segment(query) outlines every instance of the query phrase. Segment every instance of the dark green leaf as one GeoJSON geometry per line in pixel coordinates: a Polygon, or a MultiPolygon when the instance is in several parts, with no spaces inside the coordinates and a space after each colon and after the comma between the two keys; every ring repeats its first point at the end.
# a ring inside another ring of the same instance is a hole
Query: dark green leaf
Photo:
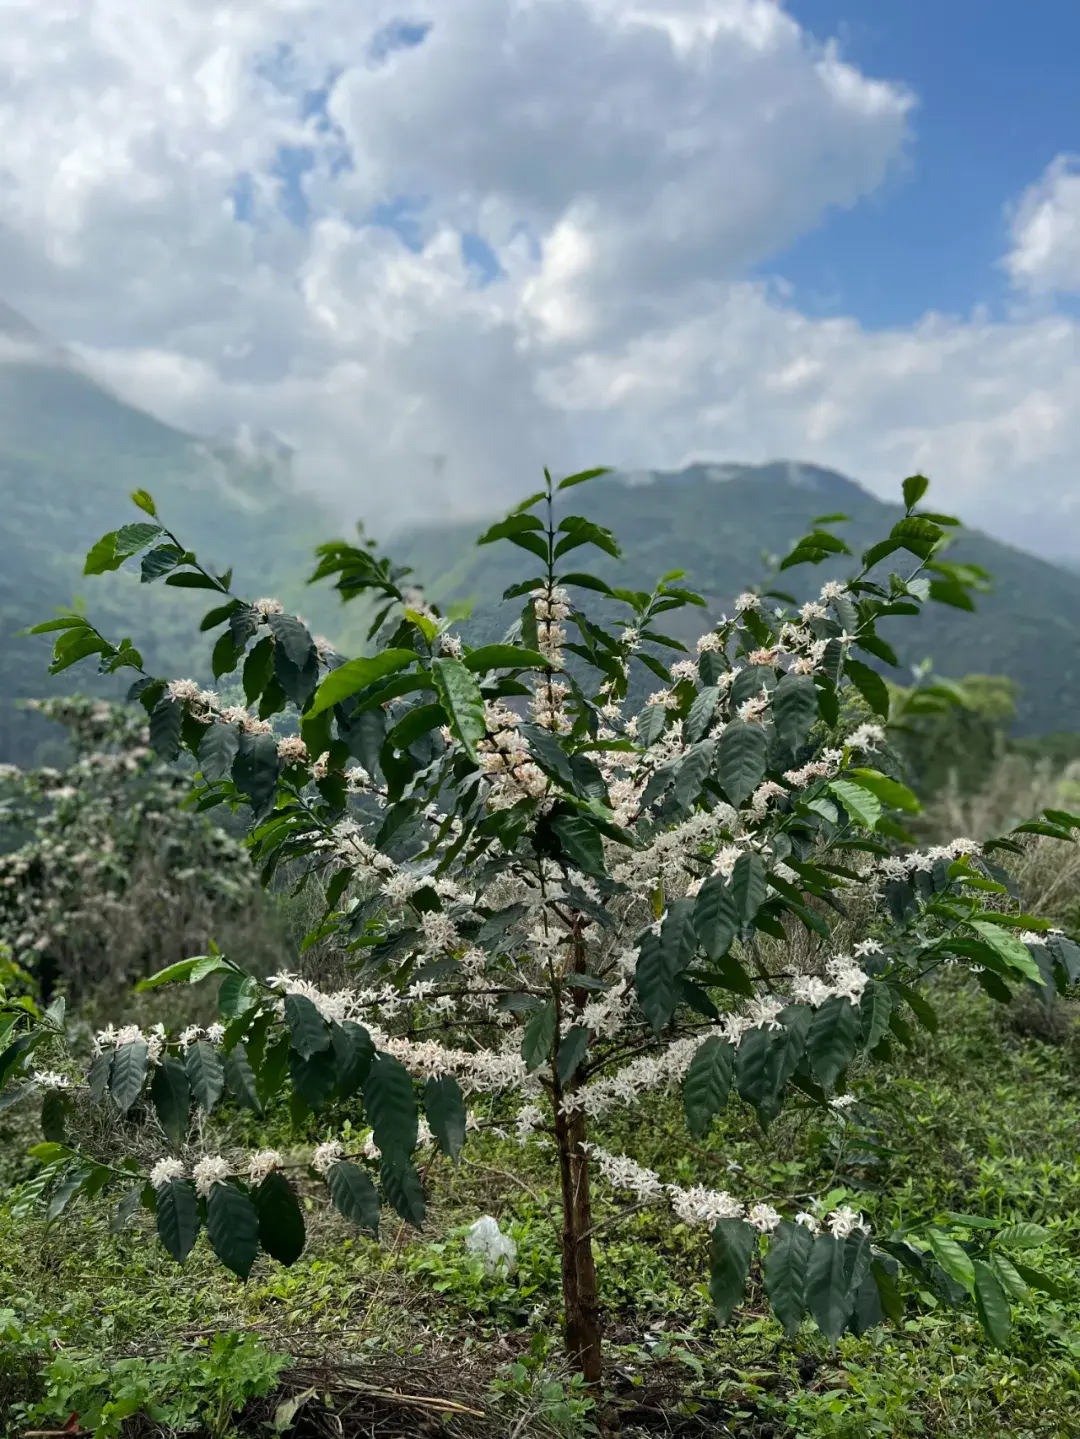
{"type": "Polygon", "coordinates": [[[170,1057],[165,1057],[155,1071],[151,1083],[150,1094],[160,1125],[175,1149],[182,1147],[188,1131],[191,1094],[190,1086],[185,1068],[180,1062],[170,1057]]]}
{"type": "Polygon", "coordinates": [[[41,1133],[45,1141],[63,1144],[66,1140],[65,1132],[67,1113],[67,1100],[59,1089],[47,1089],[43,1095],[40,1115],[41,1133]]]}
{"type": "Polygon", "coordinates": [[[274,734],[245,734],[240,735],[238,751],[232,765],[231,776],[240,794],[248,799],[256,816],[261,817],[272,805],[276,797],[280,766],[274,734]]]}
{"type": "Polygon", "coordinates": [[[166,1250],[176,1262],[183,1263],[194,1245],[200,1225],[198,1202],[193,1185],[187,1180],[172,1179],[156,1191],[156,1222],[158,1235],[166,1250]]]}
{"type": "Polygon", "coordinates": [[[767,761],[767,737],[764,728],[760,725],[732,722],[725,730],[718,743],[718,765],[720,781],[730,803],[737,808],[746,800],[764,777],[767,761]]]}
{"type": "MultiPolygon", "coordinates": [[[[94,1055],[90,1067],[88,1079],[89,1090],[93,1101],[100,1102],[104,1097],[108,1088],[115,1051],[110,1048],[106,1048],[94,1055]]],[[[3,1076],[2,1065],[0,1067],[0,1080],[3,1076]]]]}
{"type": "Polygon", "coordinates": [[[425,1199],[422,1182],[408,1155],[401,1151],[383,1152],[380,1164],[380,1180],[383,1192],[396,1213],[407,1222],[418,1228],[422,1225],[425,1214],[425,1199]]]}
{"type": "Polygon", "coordinates": [[[525,1028],[522,1043],[522,1056],[529,1071],[534,1070],[550,1059],[554,1042],[557,1024],[556,1013],[553,1002],[549,1000],[533,1014],[525,1028]]]}
{"type": "Polygon", "coordinates": [[[710,1036],[695,1052],[684,1081],[684,1105],[688,1128],[696,1138],[707,1132],[714,1119],[726,1106],[729,1094],[736,1051],[729,1042],[710,1036]]]}
{"type": "Polygon", "coordinates": [[[179,753],[181,728],[183,717],[183,705],[167,696],[161,699],[150,714],[149,729],[151,747],[163,758],[170,760],[175,759],[179,753]]]}
{"type": "Polygon", "coordinates": [[[589,1031],[587,1027],[579,1025],[571,1028],[559,1043],[556,1061],[556,1070],[560,1083],[565,1084],[572,1078],[589,1048],[589,1031]]]}
{"type": "Polygon", "coordinates": [[[212,1045],[199,1039],[187,1049],[184,1064],[191,1090],[198,1105],[208,1114],[223,1094],[224,1078],[222,1063],[217,1051],[212,1045]]]}
{"type": "Polygon", "coordinates": [[[695,930],[706,953],[711,961],[716,962],[727,952],[738,930],[740,923],[740,910],[731,886],[720,874],[713,874],[703,885],[697,897],[695,908],[695,930]]]}
{"type": "Polygon", "coordinates": [[[809,1259],[813,1244],[813,1236],[808,1228],[783,1220],[770,1239],[763,1267],[766,1292],[774,1313],[790,1335],[796,1331],[806,1310],[806,1278],[809,1259]]]}
{"type": "Polygon", "coordinates": [[[602,835],[594,822],[583,814],[573,812],[559,814],[551,821],[551,826],[570,865],[589,875],[601,876],[606,873],[605,867],[602,835]]]}
{"type": "Polygon", "coordinates": [[[331,1039],[337,1067],[337,1091],[339,1099],[347,1099],[361,1088],[374,1058],[375,1048],[366,1028],[353,1021],[346,1021],[341,1025],[334,1024],[331,1028],[331,1039]]]}
{"type": "Polygon", "coordinates": [[[821,1331],[831,1342],[835,1342],[846,1327],[854,1300],[845,1263],[845,1244],[830,1234],[822,1234],[815,1239],[807,1263],[805,1279],[805,1296],[807,1308],[821,1331]]]}
{"type": "Polygon", "coordinates": [[[206,730],[199,748],[199,768],[206,780],[217,780],[229,773],[238,750],[239,742],[239,733],[235,726],[215,721],[206,730]]]}
{"type": "Polygon", "coordinates": [[[985,1333],[995,1347],[1002,1349],[1007,1347],[1011,1329],[1011,1315],[1008,1299],[997,1276],[989,1265],[979,1260],[974,1260],[974,1294],[977,1313],[985,1333]]]}
{"type": "Polygon", "coordinates": [[[293,1264],[302,1254],[306,1238],[304,1220],[295,1192],[286,1177],[279,1170],[270,1170],[254,1193],[254,1202],[257,1213],[259,1242],[264,1251],[286,1266],[293,1264]]]}
{"type": "Polygon", "coordinates": [[[783,675],[772,694],[772,711],[777,733],[782,743],[790,750],[794,750],[803,744],[818,716],[818,691],[811,676],[788,672],[783,675]]]}
{"type": "Polygon", "coordinates": [[[362,1229],[377,1235],[380,1216],[380,1200],[375,1186],[365,1171],[353,1164],[341,1161],[329,1170],[326,1179],[334,1207],[347,1219],[362,1229]]]}
{"type": "Polygon", "coordinates": [[[271,613],[267,617],[267,623],[274,638],[276,647],[282,650],[289,661],[296,669],[303,670],[308,666],[315,655],[315,645],[308,630],[298,619],[286,614],[271,613]]]}
{"type": "Polygon", "coordinates": [[[750,925],[765,899],[767,891],[767,872],[761,856],[752,851],[747,851],[736,860],[731,877],[731,890],[737,912],[742,924],[750,925]]]}
{"type": "Polygon", "coordinates": [[[259,1216],[249,1197],[232,1183],[214,1183],[206,1200],[208,1236],[214,1251],[223,1264],[242,1279],[247,1277],[257,1255],[259,1243],[259,1216]]]}
{"type": "Polygon", "coordinates": [[[874,713],[887,720],[890,712],[890,699],[886,683],[876,671],[861,662],[848,657],[845,663],[845,673],[866,701],[874,713]]]}
{"type": "Polygon", "coordinates": [[[236,1043],[225,1058],[223,1068],[224,1078],[230,1092],[241,1105],[258,1113],[263,1112],[258,1096],[255,1077],[243,1043],[236,1043]]]}
{"type": "Polygon", "coordinates": [[[710,1258],[710,1293],[719,1324],[726,1323],[742,1297],[752,1256],[756,1248],[757,1232],[752,1226],[739,1219],[720,1219],[713,1228],[710,1258]]]}
{"type": "Polygon", "coordinates": [[[909,511],[913,509],[929,488],[929,480],[920,474],[916,474],[905,479],[902,486],[905,506],[909,511]]]}
{"type": "Polygon", "coordinates": [[[452,1159],[456,1160],[464,1144],[466,1128],[466,1108],[458,1081],[452,1075],[445,1075],[438,1078],[430,1077],[427,1081],[424,1092],[424,1108],[429,1125],[438,1142],[440,1149],[452,1159]]]}
{"type": "Polygon", "coordinates": [[[330,1030],[311,999],[301,994],[286,994],[284,1002],[286,1023],[290,1031],[292,1046],[306,1061],[316,1053],[329,1049],[331,1044],[330,1030]]]}
{"type": "Polygon", "coordinates": [[[138,1040],[118,1046],[115,1053],[110,1079],[110,1091],[114,1102],[122,1113],[126,1113],[140,1095],[148,1066],[148,1050],[145,1041],[138,1040]]]}
{"type": "Polygon", "coordinates": [[[418,1128],[418,1115],[412,1080],[405,1067],[388,1054],[377,1052],[362,1088],[368,1118],[372,1125],[374,1141],[384,1155],[398,1149],[407,1155],[416,1147],[418,1128]]]}
{"type": "Polygon", "coordinates": [[[806,1052],[814,1073],[826,1088],[831,1087],[840,1072],[848,1066],[854,1054],[860,1031],[859,1012],[845,997],[832,996],[814,1014],[807,1040],[806,1052]]]}

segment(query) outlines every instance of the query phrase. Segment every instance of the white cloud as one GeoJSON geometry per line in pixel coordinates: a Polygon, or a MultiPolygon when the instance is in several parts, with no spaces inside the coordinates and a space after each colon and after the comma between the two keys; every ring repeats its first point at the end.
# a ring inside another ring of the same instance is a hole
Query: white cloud
{"type": "MultiPolygon", "coordinates": [[[[886,491],[917,466],[939,478],[938,502],[960,504],[977,522],[1056,545],[1080,517],[1065,509],[1080,426],[1080,332],[1068,318],[925,320],[914,328],[870,334],[851,319],[808,319],[785,288],[745,278],[834,207],[855,205],[905,158],[914,99],[904,89],[866,77],[803,32],[773,0],[422,0],[405,14],[381,0],[8,0],[0,62],[0,282],[42,328],[68,339],[118,389],[172,421],[204,429],[242,422],[280,433],[300,450],[302,473],[374,522],[491,508],[529,485],[541,463],[675,466],[689,454],[760,460],[785,454],[836,465],[886,491]],[[305,174],[282,164],[282,147],[304,147],[305,174]],[[1017,522],[1011,508],[1021,492],[1032,518],[1017,522]],[[468,257],[486,245],[487,275],[468,257]]],[[[1014,257],[1023,250],[1026,199],[1014,219],[1014,257]]],[[[1065,167],[1046,195],[1064,194],[1065,167]]]]}
{"type": "Polygon", "coordinates": [[[1012,248],[1003,262],[1013,281],[1036,294],[1063,293],[1080,294],[1080,158],[1059,154],[1040,179],[1025,192],[1012,216],[1011,234],[1012,248]]]}

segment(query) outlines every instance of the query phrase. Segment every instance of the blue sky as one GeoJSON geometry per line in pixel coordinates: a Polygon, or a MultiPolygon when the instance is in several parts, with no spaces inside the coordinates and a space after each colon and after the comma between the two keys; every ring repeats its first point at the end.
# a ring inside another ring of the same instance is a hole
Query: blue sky
{"type": "Polygon", "coordinates": [[[1080,0],[853,0],[788,0],[787,11],[814,35],[839,37],[843,56],[869,75],[907,83],[918,99],[909,165],[851,211],[832,212],[823,225],[761,267],[763,273],[781,273],[795,285],[799,302],[806,310],[852,312],[869,328],[909,324],[929,309],[962,315],[984,301],[996,313],[1006,301],[1010,285],[996,262],[1009,246],[1003,206],[1022,192],[1061,151],[1080,151],[1080,0]]]}

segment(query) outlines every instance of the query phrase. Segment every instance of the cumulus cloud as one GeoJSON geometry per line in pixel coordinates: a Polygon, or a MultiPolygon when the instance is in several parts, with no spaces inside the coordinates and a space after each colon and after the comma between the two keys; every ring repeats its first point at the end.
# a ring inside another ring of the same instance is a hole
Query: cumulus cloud
{"type": "Polygon", "coordinates": [[[1013,213],[1011,229],[1012,247],[1003,261],[1013,281],[1036,294],[1063,293],[1080,294],[1080,157],[1059,154],[1039,180],[1026,191],[1013,213]]]}
{"type": "MultiPolygon", "coordinates": [[[[939,497],[1000,528],[1022,486],[1033,543],[1069,524],[1061,478],[1079,442],[1080,340],[1071,320],[1047,315],[1009,322],[929,317],[910,330],[868,333],[853,319],[808,319],[785,287],[746,279],[834,207],[855,205],[906,159],[915,100],[905,88],[864,75],[767,0],[421,0],[407,11],[380,0],[8,0],[0,68],[0,272],[6,292],[124,393],[173,422],[208,430],[241,422],[277,432],[299,449],[301,473],[341,505],[383,524],[415,516],[484,511],[529,486],[539,465],[675,466],[690,454],[756,460],[785,454],[836,465],[884,490],[918,466],[940,477],[939,497]]],[[[1013,277],[1035,288],[1018,256],[1043,199],[1068,194],[1066,165],[1014,217],[1013,277]]]]}

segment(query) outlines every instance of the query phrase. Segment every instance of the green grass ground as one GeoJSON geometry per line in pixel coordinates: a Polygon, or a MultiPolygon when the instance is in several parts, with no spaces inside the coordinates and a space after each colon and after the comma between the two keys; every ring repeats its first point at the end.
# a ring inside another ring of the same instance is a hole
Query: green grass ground
{"type": "MultiPolygon", "coordinates": [[[[988,1347],[974,1319],[908,1287],[906,1322],[828,1346],[809,1325],[788,1340],[753,1290],[729,1327],[715,1327],[704,1286],[706,1235],[653,1210],[621,1215],[618,1196],[598,1192],[598,1265],[609,1339],[609,1384],[624,1435],[702,1434],[781,1439],[863,1439],[867,1436],[1045,1439],[1080,1434],[1080,1287],[1074,1278],[1080,1241],[1080,1027],[1062,1016],[1048,1024],[1035,1007],[1005,1016],[972,988],[955,986],[940,994],[941,1034],[920,1038],[914,1051],[853,1077],[860,1104],[848,1121],[795,1112],[763,1137],[737,1100],[701,1146],[690,1146],[676,1097],[660,1097],[596,1135],[610,1150],[625,1149],[672,1181],[709,1183],[781,1199],[844,1188],[877,1229],[950,1211],[1046,1225],[1052,1239],[1023,1258],[1060,1281],[1062,1297],[1035,1296],[1016,1305],[1013,1345],[1005,1354],[988,1347]]],[[[206,1434],[226,1434],[235,1407],[247,1432],[366,1434],[551,1435],[588,1433],[599,1416],[561,1367],[551,1153],[490,1134],[469,1143],[460,1165],[437,1159],[428,1177],[433,1198],[428,1226],[418,1235],[387,1214],[379,1243],[350,1231],[309,1185],[309,1248],[291,1270],[262,1257],[246,1284],[223,1272],[202,1238],[183,1270],[173,1265],[139,1213],[117,1231],[105,1197],[48,1226],[32,1200],[31,1117],[0,1114],[0,1419],[9,1434],[60,1427],[76,1409],[103,1434],[165,1434],[185,1423],[206,1434]],[[493,1213],[519,1244],[519,1267],[512,1279],[488,1277],[463,1247],[465,1227],[483,1213],[493,1213]],[[413,1395],[411,1407],[370,1394],[380,1389],[413,1395]],[[476,1412],[439,1413],[436,1395],[476,1412]]],[[[271,1141],[283,1149],[317,1136],[290,1136],[283,1122],[271,1141]]]]}

